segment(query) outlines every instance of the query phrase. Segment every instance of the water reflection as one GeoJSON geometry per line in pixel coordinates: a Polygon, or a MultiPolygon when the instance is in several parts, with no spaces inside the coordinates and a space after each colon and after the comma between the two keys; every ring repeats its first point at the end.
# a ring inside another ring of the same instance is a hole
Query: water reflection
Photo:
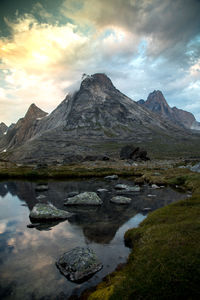
{"type": "Polygon", "coordinates": [[[133,200],[131,204],[127,206],[121,206],[109,203],[109,199],[117,193],[113,186],[119,182],[132,184],[129,180],[120,180],[117,182],[107,182],[95,180],[56,182],[49,182],[49,190],[44,192],[35,192],[36,183],[32,182],[12,182],[0,183],[0,296],[1,299],[45,299],[66,299],[72,294],[78,294],[84,289],[96,284],[107,274],[113,270],[118,263],[125,262],[130,250],[124,246],[123,241],[124,232],[131,227],[137,226],[146,216],[141,211],[146,207],[151,207],[153,210],[180,198],[184,196],[169,189],[156,190],[152,191],[148,186],[143,186],[140,193],[132,193],[131,196],[133,200]],[[55,262],[62,253],[77,246],[87,246],[93,247],[103,264],[103,269],[88,281],[80,285],[70,282],[63,276],[60,273],[55,266],[55,262]],[[31,229],[26,226],[30,223],[29,216],[29,211],[39,201],[44,203],[48,202],[52,203],[59,208],[69,210],[77,214],[72,220],[59,223],[43,224],[31,229]],[[100,195],[104,203],[101,207],[89,208],[67,207],[62,206],[68,193],[74,191],[82,192],[85,191],[95,191],[100,188],[106,188],[110,192],[100,195]],[[47,197],[38,200],[37,197],[42,194],[47,197]],[[148,197],[149,193],[153,193],[156,197],[148,197]]]}

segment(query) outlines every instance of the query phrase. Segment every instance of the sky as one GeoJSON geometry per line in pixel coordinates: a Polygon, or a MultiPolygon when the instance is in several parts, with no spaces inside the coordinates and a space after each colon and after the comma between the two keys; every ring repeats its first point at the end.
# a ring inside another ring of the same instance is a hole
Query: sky
{"type": "Polygon", "coordinates": [[[42,0],[38,1],[30,0],[0,0],[0,122],[4,122],[8,125],[24,116],[29,106],[33,103],[49,113],[63,100],[68,92],[78,88],[83,73],[90,74],[102,72],[107,74],[118,89],[136,101],[140,99],[147,99],[149,93],[155,90],[161,90],[170,106],[174,106],[192,112],[198,121],[200,120],[200,0],[58,0],[42,0]]]}

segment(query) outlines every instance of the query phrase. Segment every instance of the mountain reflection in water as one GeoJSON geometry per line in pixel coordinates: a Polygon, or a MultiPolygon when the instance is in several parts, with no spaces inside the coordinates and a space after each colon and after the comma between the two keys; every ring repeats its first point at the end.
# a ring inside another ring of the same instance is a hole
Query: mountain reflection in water
{"type": "Polygon", "coordinates": [[[119,179],[118,181],[107,181],[96,179],[89,180],[57,181],[49,182],[49,190],[44,192],[35,192],[36,182],[0,182],[0,299],[66,299],[72,294],[80,294],[83,290],[96,284],[106,275],[114,270],[119,263],[125,262],[130,250],[124,246],[123,240],[124,232],[131,227],[136,227],[145,217],[144,208],[148,207],[154,210],[186,196],[168,188],[153,190],[148,186],[142,186],[141,192],[133,192],[127,196],[132,198],[131,204],[120,206],[109,201],[117,192],[113,187],[118,183],[133,185],[132,180],[119,179]],[[60,255],[77,246],[89,246],[94,249],[103,264],[103,269],[87,281],[79,285],[68,281],[56,268],[55,262],[60,255]],[[58,208],[64,209],[75,213],[75,217],[69,221],[41,224],[37,227],[31,229],[26,226],[30,223],[29,212],[37,202],[54,204],[58,208]],[[100,187],[110,191],[99,195],[103,201],[102,207],[65,207],[63,204],[69,192],[97,191],[100,187]],[[38,195],[45,195],[45,198],[37,199],[38,195]],[[147,195],[153,194],[154,198],[147,195]]]}

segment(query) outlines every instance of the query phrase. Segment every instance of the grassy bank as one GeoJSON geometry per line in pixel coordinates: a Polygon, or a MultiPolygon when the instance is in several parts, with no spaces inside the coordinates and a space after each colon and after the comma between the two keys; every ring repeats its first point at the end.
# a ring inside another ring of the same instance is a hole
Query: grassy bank
{"type": "Polygon", "coordinates": [[[36,169],[32,167],[24,167],[26,166],[18,167],[0,168],[0,179],[4,180],[5,179],[25,179],[29,180],[46,179],[55,179],[80,178],[103,177],[109,175],[116,174],[120,176],[139,176],[141,175],[140,171],[133,168],[120,167],[114,166],[115,167],[109,166],[94,167],[79,165],[70,166],[50,167],[42,169],[36,169]]]}
{"type": "Polygon", "coordinates": [[[184,169],[173,169],[164,171],[159,174],[154,171],[146,170],[139,180],[146,180],[153,183],[162,183],[181,186],[184,189],[193,191],[192,197],[172,204],[166,207],[159,209],[148,216],[146,220],[142,222],[138,228],[128,230],[125,235],[125,243],[129,245],[132,249],[127,264],[120,270],[116,271],[108,276],[99,284],[94,292],[90,293],[86,292],[81,298],[92,300],[100,299],[104,300],[109,299],[188,299],[200,299],[200,293],[199,287],[200,283],[200,182],[200,174],[196,174],[184,169]]]}

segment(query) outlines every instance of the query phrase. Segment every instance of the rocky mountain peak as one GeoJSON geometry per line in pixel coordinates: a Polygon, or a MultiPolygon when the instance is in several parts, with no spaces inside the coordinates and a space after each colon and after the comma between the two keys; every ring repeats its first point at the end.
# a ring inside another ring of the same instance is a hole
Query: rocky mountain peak
{"type": "Polygon", "coordinates": [[[148,105],[157,103],[157,104],[169,106],[163,95],[161,91],[157,90],[155,90],[151,93],[150,93],[147,99],[146,104],[148,105]]]}
{"type": "Polygon", "coordinates": [[[176,107],[171,108],[168,104],[166,100],[161,91],[157,90],[155,90],[151,93],[150,93],[146,101],[142,100],[137,101],[137,103],[148,108],[150,110],[163,118],[172,122],[175,124],[184,128],[192,129],[196,130],[200,130],[200,123],[196,121],[196,120],[193,114],[189,112],[179,109],[176,107]]]}
{"type": "Polygon", "coordinates": [[[97,74],[89,75],[83,74],[83,78],[80,89],[85,89],[89,88],[89,89],[94,87],[94,88],[98,86],[99,87],[102,89],[110,89],[114,88],[114,87],[111,80],[110,79],[106,74],[102,73],[95,73],[97,74]]]}
{"type": "Polygon", "coordinates": [[[27,119],[32,119],[41,118],[45,116],[46,115],[48,114],[39,108],[33,103],[32,103],[28,109],[28,111],[26,113],[24,118],[27,119]]]}

